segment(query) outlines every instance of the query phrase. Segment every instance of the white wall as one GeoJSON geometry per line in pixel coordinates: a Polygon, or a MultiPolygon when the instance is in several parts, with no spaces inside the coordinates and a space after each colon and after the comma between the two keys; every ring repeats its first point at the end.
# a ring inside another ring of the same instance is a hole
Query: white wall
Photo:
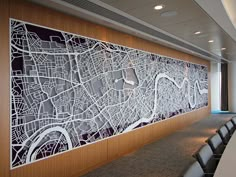
{"type": "Polygon", "coordinates": [[[236,112],[236,61],[229,63],[228,66],[228,80],[229,96],[229,111],[234,112],[236,112]]]}
{"type": "Polygon", "coordinates": [[[220,110],[220,87],[221,75],[220,70],[221,72],[220,64],[211,62],[211,77],[210,75],[211,79],[211,110],[213,111],[220,110]]]}

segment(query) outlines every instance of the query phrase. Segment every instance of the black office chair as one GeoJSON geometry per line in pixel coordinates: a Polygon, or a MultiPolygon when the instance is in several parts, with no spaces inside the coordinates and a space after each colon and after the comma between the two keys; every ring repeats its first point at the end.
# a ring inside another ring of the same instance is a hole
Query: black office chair
{"type": "Polygon", "coordinates": [[[224,145],[222,140],[219,134],[216,134],[212,136],[206,141],[210,146],[215,156],[216,157],[220,157],[222,154],[225,148],[225,145],[224,145]]]}
{"type": "Polygon", "coordinates": [[[205,174],[206,173],[214,173],[219,161],[219,159],[215,158],[213,154],[213,152],[209,145],[207,144],[203,146],[199,149],[199,151],[194,154],[193,157],[195,157],[201,166],[205,174]]]}
{"type": "Polygon", "coordinates": [[[226,126],[223,125],[218,131],[217,129],[217,132],[220,136],[222,140],[224,145],[227,145],[228,141],[229,141],[230,137],[229,131],[227,130],[226,126]]]}
{"type": "Polygon", "coordinates": [[[211,177],[214,175],[212,174],[208,174],[204,173],[204,172],[198,161],[196,161],[187,169],[182,177],[211,177]]]}
{"type": "Polygon", "coordinates": [[[230,136],[234,133],[235,129],[233,124],[232,121],[228,121],[225,125],[227,129],[229,132],[230,136]]]}

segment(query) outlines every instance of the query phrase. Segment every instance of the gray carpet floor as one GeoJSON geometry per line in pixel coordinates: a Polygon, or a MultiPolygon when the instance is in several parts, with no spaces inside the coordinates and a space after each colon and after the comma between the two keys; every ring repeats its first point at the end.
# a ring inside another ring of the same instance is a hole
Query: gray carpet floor
{"type": "Polygon", "coordinates": [[[190,126],[176,132],[153,143],[149,144],[138,150],[133,153],[127,155],[106,165],[99,168],[83,176],[84,177],[179,177],[186,169],[190,165],[194,162],[194,158],[192,156],[201,146],[205,144],[205,140],[209,137],[214,134],[216,130],[233,116],[228,114],[222,114],[216,115],[214,114],[195,123],[190,126]]]}

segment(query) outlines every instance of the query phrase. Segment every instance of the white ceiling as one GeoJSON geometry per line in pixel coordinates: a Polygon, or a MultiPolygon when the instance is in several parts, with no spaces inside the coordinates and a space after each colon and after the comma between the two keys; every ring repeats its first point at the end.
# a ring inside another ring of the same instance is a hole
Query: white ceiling
{"type": "Polygon", "coordinates": [[[235,29],[236,29],[236,10],[235,12],[236,4],[236,0],[221,0],[226,11],[230,19],[232,24],[233,24],[235,29]]]}
{"type": "MultiPolygon", "coordinates": [[[[234,18],[236,21],[236,0],[206,0],[195,0],[202,9],[206,12],[233,40],[236,41],[236,30],[235,26],[230,19],[228,15],[230,15],[233,21],[234,18]],[[226,8],[225,10],[224,5],[224,3],[226,8]]],[[[226,50],[224,51],[231,60],[235,60],[235,54],[236,52],[231,49],[232,50],[226,50]]]]}
{"type": "Polygon", "coordinates": [[[88,20],[108,26],[116,29],[122,31],[159,43],[166,45],[170,45],[174,48],[199,56],[209,59],[214,58],[213,60],[220,62],[222,57],[226,61],[236,60],[236,35],[236,31],[228,17],[220,0],[150,0],[89,0],[85,1],[65,0],[30,0],[64,12],[87,19],[88,20]],[[189,48],[174,44],[171,45],[171,41],[164,41],[158,36],[148,34],[144,31],[133,27],[130,25],[131,21],[124,23],[120,23],[114,20],[113,16],[105,16],[107,12],[106,10],[119,14],[119,18],[130,19],[134,22],[136,22],[156,31],[172,37],[175,40],[181,41],[195,48],[197,50],[193,51],[189,48]],[[175,11],[178,15],[169,17],[162,17],[163,12],[175,11]],[[158,4],[164,4],[165,8],[159,11],[154,10],[153,7],[158,4]],[[200,50],[209,54],[208,56],[202,55],[202,52],[195,52],[200,50]],[[90,7],[84,9],[86,3],[90,3],[90,7]],[[198,35],[193,34],[197,31],[201,31],[202,33],[198,35]],[[214,43],[209,43],[208,40],[214,40],[214,43]],[[97,5],[97,11],[93,7],[93,5],[97,5]],[[226,48],[226,50],[222,51],[222,47],[226,48]],[[104,12],[101,12],[100,6],[101,7],[104,12]],[[209,58],[210,54],[212,57],[209,58]]]}
{"type": "MultiPolygon", "coordinates": [[[[226,2],[226,6],[232,6],[232,8],[236,8],[236,2],[236,0],[199,0],[195,0],[196,3],[217,23],[221,28],[225,30],[226,34],[227,32],[236,42],[236,31],[231,21],[228,16],[226,11],[225,8],[222,8],[223,4],[222,2],[226,2]],[[234,2],[235,4],[232,3],[234,2]]],[[[236,9],[232,12],[229,12],[229,14],[236,15],[236,9]]],[[[230,10],[232,11],[232,9],[230,10]]]]}
{"type": "MultiPolygon", "coordinates": [[[[236,42],[232,38],[236,39],[236,31],[233,26],[228,17],[220,0],[194,0],[198,3],[196,3],[192,0],[144,0],[101,0],[101,1],[126,13],[152,25],[178,37],[212,53],[216,54],[225,58],[229,60],[236,59],[236,42]],[[176,11],[178,15],[170,17],[162,17],[161,14],[168,11],[176,11]],[[154,10],[153,7],[158,4],[165,4],[165,9],[158,11],[154,10]],[[199,35],[193,34],[197,31],[203,32],[199,35]],[[214,43],[208,43],[208,40],[214,40],[214,43]],[[222,23],[222,28],[216,22],[222,23]],[[224,51],[222,51],[221,48],[228,48],[224,51]],[[218,20],[213,20],[212,17],[213,17],[218,20]],[[229,34],[231,35],[227,35],[226,32],[229,34]],[[199,5],[201,5],[201,9],[199,5]]],[[[94,2],[100,2],[97,0],[91,0],[94,2]]]]}

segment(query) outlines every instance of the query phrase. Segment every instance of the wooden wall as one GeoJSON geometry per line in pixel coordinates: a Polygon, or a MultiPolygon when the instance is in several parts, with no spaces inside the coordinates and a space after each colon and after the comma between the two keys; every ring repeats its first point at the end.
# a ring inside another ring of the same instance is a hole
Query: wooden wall
{"type": "MultiPolygon", "coordinates": [[[[10,63],[9,54],[9,17],[37,24],[94,38],[130,47],[139,49],[188,61],[195,63],[208,65],[210,70],[209,62],[205,60],[165,47],[144,40],[130,35],[126,34],[95,24],[36,5],[30,3],[23,0],[1,0],[0,3],[0,54],[0,79],[1,83],[0,100],[0,157],[0,177],[77,177],[93,169],[120,157],[125,154],[132,152],[146,144],[159,139],[208,115],[210,111],[210,92],[209,95],[209,106],[195,111],[178,116],[174,118],[151,125],[111,138],[89,145],[43,160],[12,170],[10,170],[10,132],[9,123],[10,119],[9,104],[10,77],[9,68],[10,63]]],[[[209,81],[209,89],[210,87],[210,79],[209,81]]]]}
{"type": "Polygon", "coordinates": [[[0,177],[8,177],[9,175],[10,157],[10,147],[9,149],[10,141],[9,135],[10,133],[10,124],[9,113],[10,109],[9,105],[10,97],[10,81],[9,77],[10,75],[9,71],[10,71],[9,49],[9,19],[8,21],[9,13],[9,4],[8,0],[0,0],[0,177]]]}

